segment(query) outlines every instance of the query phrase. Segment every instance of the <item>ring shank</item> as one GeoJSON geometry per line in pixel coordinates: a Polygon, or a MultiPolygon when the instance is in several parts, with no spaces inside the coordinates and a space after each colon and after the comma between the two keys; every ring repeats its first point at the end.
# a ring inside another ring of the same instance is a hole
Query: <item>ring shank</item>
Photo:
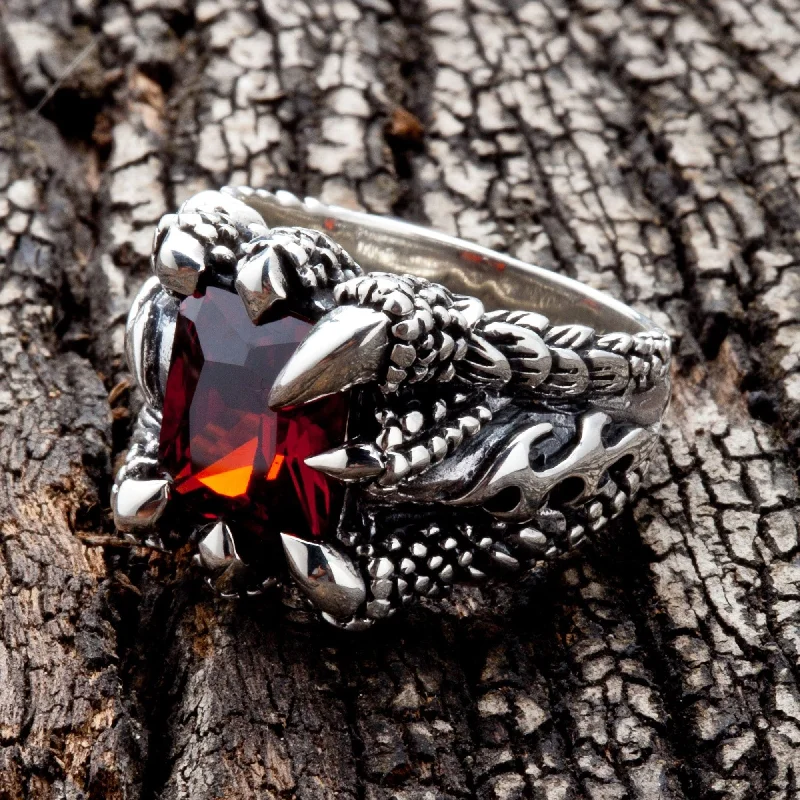
{"type": "Polygon", "coordinates": [[[413,274],[445,285],[455,292],[479,297],[488,310],[501,309],[536,311],[548,317],[553,324],[584,324],[601,333],[616,332],[637,333],[658,328],[650,319],[606,294],[568,278],[466,241],[399,220],[327,205],[309,197],[304,203],[287,192],[254,192],[244,195],[238,190],[230,191],[261,214],[269,227],[288,226],[306,227],[324,232],[342,246],[364,270],[413,274]]]}

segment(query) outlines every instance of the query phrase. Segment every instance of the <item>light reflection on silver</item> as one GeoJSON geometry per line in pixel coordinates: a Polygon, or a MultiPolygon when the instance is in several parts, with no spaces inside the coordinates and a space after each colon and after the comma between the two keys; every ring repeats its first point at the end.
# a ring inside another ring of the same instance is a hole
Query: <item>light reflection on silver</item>
{"type": "Polygon", "coordinates": [[[127,318],[126,331],[126,353],[128,364],[149,405],[156,409],[161,409],[171,357],[175,328],[180,300],[163,289],[157,277],[152,277],[145,282],[135,298],[127,318]]]}
{"type": "Polygon", "coordinates": [[[169,482],[165,479],[138,480],[134,478],[128,478],[112,489],[112,506],[116,527],[122,531],[131,531],[151,527],[162,515],[169,499],[169,482]]]}
{"type": "Polygon", "coordinates": [[[243,301],[249,316],[255,322],[259,321],[272,307],[275,302],[287,298],[288,288],[278,254],[269,246],[241,263],[237,275],[235,287],[243,301]]]}
{"type": "Polygon", "coordinates": [[[637,332],[655,328],[651,320],[633,309],[603,293],[565,277],[511,257],[427,228],[396,219],[373,215],[324,204],[314,198],[307,198],[303,201],[288,192],[244,191],[238,187],[224,187],[221,191],[240,198],[263,216],[268,226],[302,226],[326,231],[367,271],[404,272],[427,278],[445,285],[455,292],[480,298],[488,310],[497,308],[535,310],[544,314],[556,323],[582,323],[599,330],[637,332]],[[325,219],[331,219],[336,224],[325,226],[325,219]]]}
{"type": "Polygon", "coordinates": [[[369,444],[357,444],[345,446],[317,455],[305,459],[306,465],[337,479],[344,481],[355,481],[379,475],[384,471],[384,464],[379,450],[376,446],[369,444]]]}
{"type": "Polygon", "coordinates": [[[222,570],[228,567],[233,563],[241,560],[238,554],[233,536],[229,527],[225,522],[220,520],[212,526],[210,530],[205,534],[198,544],[198,555],[200,563],[209,570],[214,571],[222,570]]]}
{"type": "Polygon", "coordinates": [[[197,287],[200,274],[205,269],[205,249],[202,243],[187,232],[173,225],[166,233],[154,258],[155,273],[164,287],[184,296],[192,294],[197,287]]]}
{"type": "Polygon", "coordinates": [[[281,537],[290,571],[300,587],[304,590],[319,609],[338,619],[345,619],[353,615],[366,599],[366,590],[363,578],[349,557],[335,549],[329,544],[304,540],[290,534],[282,533],[281,537]]]}
{"type": "Polygon", "coordinates": [[[270,408],[289,407],[312,401],[323,396],[343,391],[355,385],[373,380],[381,364],[388,342],[388,318],[383,314],[368,308],[353,306],[342,306],[328,313],[317,323],[297,349],[276,379],[269,397],[270,408]]]}

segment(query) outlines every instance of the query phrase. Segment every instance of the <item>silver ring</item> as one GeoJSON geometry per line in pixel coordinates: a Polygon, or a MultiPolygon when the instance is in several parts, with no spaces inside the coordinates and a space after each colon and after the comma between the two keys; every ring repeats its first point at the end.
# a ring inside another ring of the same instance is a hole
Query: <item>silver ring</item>
{"type": "Polygon", "coordinates": [[[621,513],[638,490],[656,444],[669,396],[670,338],[649,319],[610,297],[575,281],[458,239],[403,222],[298,199],[287,193],[228,187],[199,193],[158,223],[152,257],[154,276],[145,283],[131,308],[127,328],[126,356],[143,398],[129,450],[113,487],[112,502],[117,529],[154,542],[166,528],[195,543],[195,561],[222,595],[239,595],[296,584],[331,624],[361,630],[417,599],[443,597],[454,583],[519,575],[576,547],[621,513]]]}

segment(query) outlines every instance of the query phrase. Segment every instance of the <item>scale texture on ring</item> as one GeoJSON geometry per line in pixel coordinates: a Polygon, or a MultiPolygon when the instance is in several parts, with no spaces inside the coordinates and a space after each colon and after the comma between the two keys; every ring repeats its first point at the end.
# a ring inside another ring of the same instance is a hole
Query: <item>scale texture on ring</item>
{"type": "Polygon", "coordinates": [[[459,240],[403,223],[299,200],[290,194],[227,188],[199,193],[159,222],[151,258],[155,275],[143,285],[129,313],[126,346],[129,365],[144,398],[130,446],[113,488],[112,505],[118,529],[155,540],[162,525],[184,532],[196,547],[195,560],[217,592],[234,597],[294,581],[329,622],[354,631],[368,627],[420,597],[441,598],[456,582],[515,576],[571,550],[622,512],[639,487],[656,443],[669,395],[670,339],[662,330],[636,312],[580,284],[459,240]],[[520,307],[498,307],[497,269],[511,281],[511,306],[515,306],[514,280],[539,302],[520,307]],[[460,276],[479,298],[451,286],[460,276]],[[448,277],[448,286],[433,281],[438,272],[448,277]]]}

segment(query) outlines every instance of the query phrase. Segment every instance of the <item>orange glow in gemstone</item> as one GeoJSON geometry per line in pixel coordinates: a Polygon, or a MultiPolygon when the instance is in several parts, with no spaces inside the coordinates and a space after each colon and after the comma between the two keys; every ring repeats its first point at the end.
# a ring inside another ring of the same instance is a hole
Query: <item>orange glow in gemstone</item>
{"type": "Polygon", "coordinates": [[[253,472],[258,445],[258,438],[254,437],[247,442],[195,474],[191,474],[190,469],[186,469],[176,477],[175,487],[179,493],[184,494],[196,490],[202,485],[221,495],[228,497],[237,497],[245,494],[253,472]]]}
{"type": "Polygon", "coordinates": [[[284,454],[276,454],[273,459],[272,463],[267,473],[266,478],[267,481],[271,481],[277,478],[285,458],[284,454]]]}
{"type": "MultiPolygon", "coordinates": [[[[310,322],[290,315],[274,317],[256,326],[250,321],[239,295],[211,286],[205,292],[183,299],[177,320],[172,357],[165,395],[159,450],[160,463],[174,478],[173,490],[184,498],[186,510],[206,518],[226,517],[266,538],[283,531],[303,536],[323,536],[340,513],[343,493],[339,484],[305,464],[305,458],[331,449],[344,441],[350,398],[344,393],[327,397],[291,410],[272,411],[267,401],[276,377],[311,328],[310,322]]],[[[248,557],[262,557],[252,538],[248,557]]]]}
{"type": "Polygon", "coordinates": [[[245,494],[254,468],[254,461],[259,439],[255,437],[246,443],[215,463],[200,472],[195,478],[205,486],[218,494],[230,497],[235,497],[245,494]]]}
{"type": "Polygon", "coordinates": [[[220,474],[203,477],[198,476],[198,480],[204,485],[219,495],[230,497],[236,497],[244,495],[246,493],[253,470],[253,466],[245,466],[224,472],[220,474]]]}

